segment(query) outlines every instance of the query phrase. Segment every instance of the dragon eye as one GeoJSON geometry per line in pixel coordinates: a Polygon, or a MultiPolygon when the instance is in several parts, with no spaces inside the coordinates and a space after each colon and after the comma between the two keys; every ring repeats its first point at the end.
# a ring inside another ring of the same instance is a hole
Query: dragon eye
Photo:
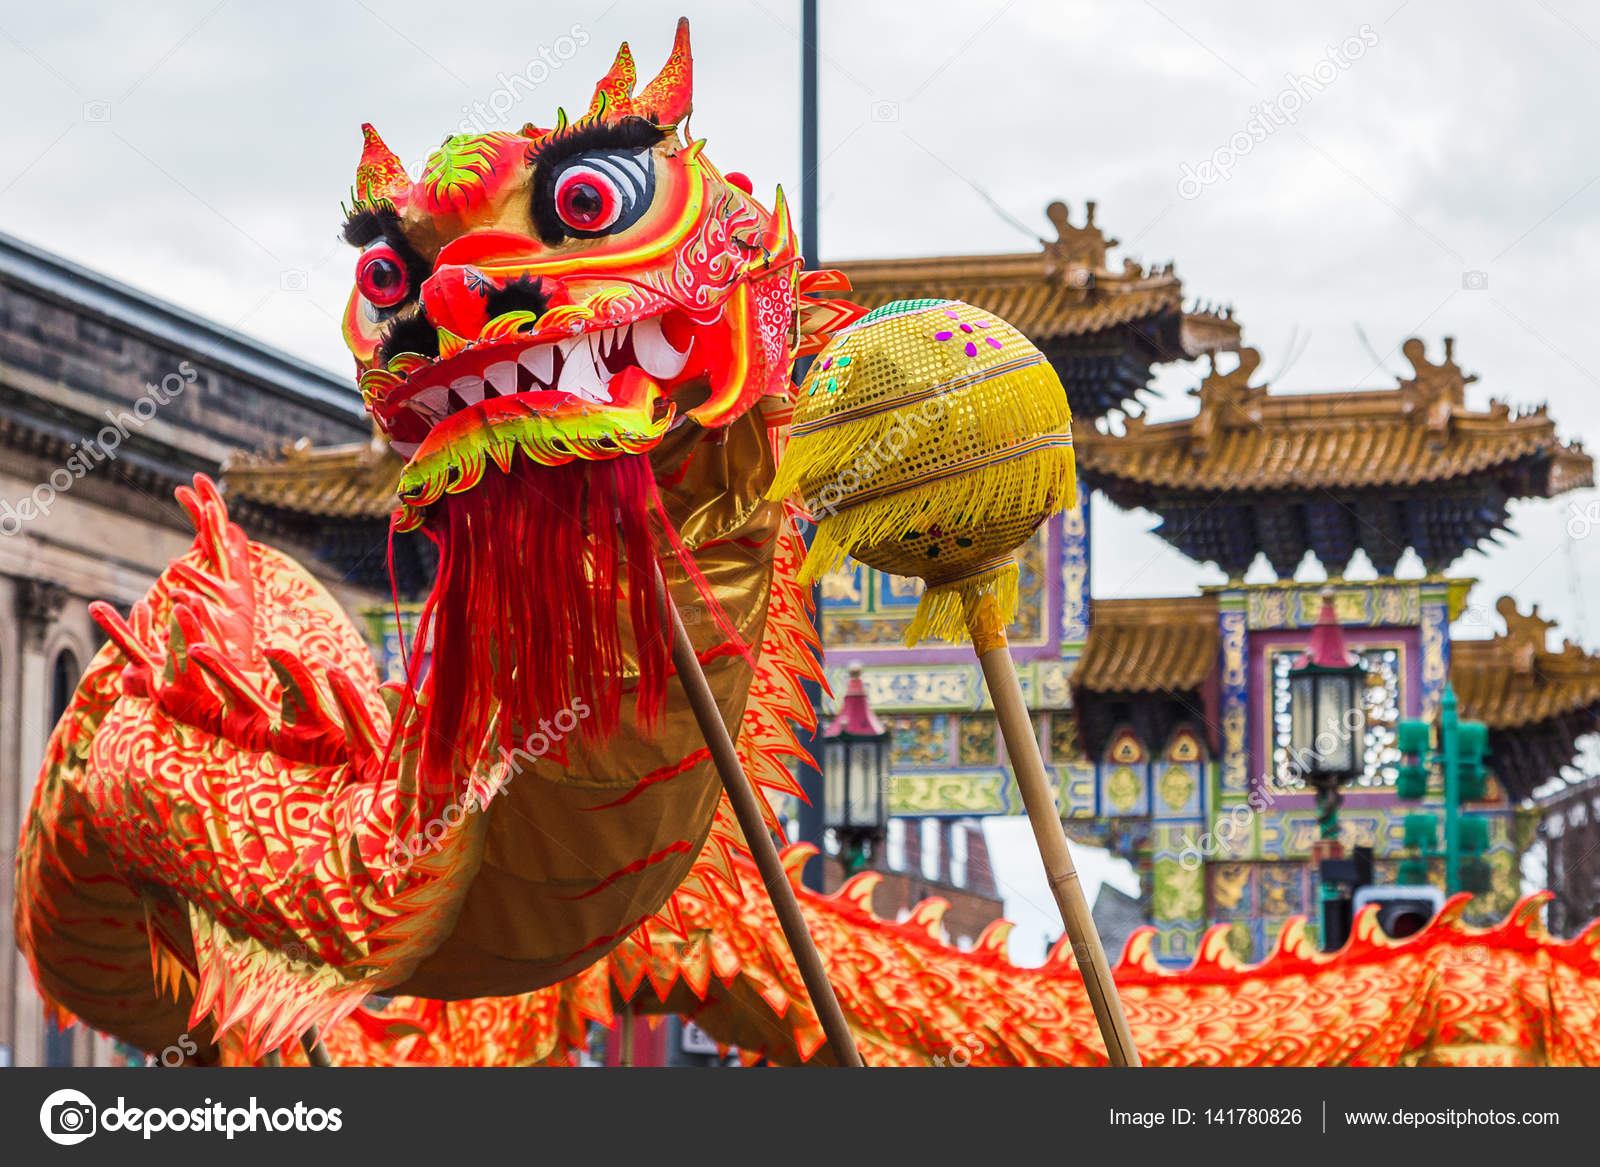
{"type": "Polygon", "coordinates": [[[654,178],[649,150],[595,150],[575,156],[556,171],[548,189],[546,214],[553,212],[551,227],[571,236],[590,237],[621,231],[638,219],[650,205],[654,178]]]}
{"type": "Polygon", "coordinates": [[[403,301],[409,292],[409,281],[404,265],[391,246],[385,243],[380,243],[366,250],[357,261],[356,283],[361,295],[377,308],[391,307],[403,301]]]}
{"type": "Polygon", "coordinates": [[[583,232],[602,231],[616,223],[622,209],[623,199],[614,182],[593,167],[580,165],[571,168],[561,175],[555,193],[555,205],[558,216],[566,227],[583,232]]]}

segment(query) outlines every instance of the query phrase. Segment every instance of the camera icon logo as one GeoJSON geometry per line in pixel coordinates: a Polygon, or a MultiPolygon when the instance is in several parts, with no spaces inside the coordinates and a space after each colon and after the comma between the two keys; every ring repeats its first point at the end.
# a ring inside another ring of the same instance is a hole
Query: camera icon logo
{"type": "Polygon", "coordinates": [[[896,102],[884,100],[879,100],[872,103],[870,109],[870,117],[873,122],[882,123],[891,123],[900,121],[900,105],[896,102]]]}
{"type": "Polygon", "coordinates": [[[40,1110],[40,1122],[43,1133],[53,1142],[60,1145],[77,1145],[96,1133],[97,1121],[97,1107],[84,1093],[74,1089],[61,1089],[50,1094],[44,1101],[40,1110]]]}
{"type": "Polygon", "coordinates": [[[1476,291],[1487,290],[1489,283],[1489,277],[1487,272],[1480,270],[1469,270],[1462,273],[1462,289],[1470,291],[1476,291]]]}
{"type": "Polygon", "coordinates": [[[309,281],[307,272],[301,269],[286,269],[280,273],[280,290],[293,293],[301,293],[307,290],[309,281]]]}
{"type": "Polygon", "coordinates": [[[92,100],[85,103],[83,107],[83,121],[91,123],[104,123],[111,121],[112,107],[110,101],[100,100],[92,100]]]}

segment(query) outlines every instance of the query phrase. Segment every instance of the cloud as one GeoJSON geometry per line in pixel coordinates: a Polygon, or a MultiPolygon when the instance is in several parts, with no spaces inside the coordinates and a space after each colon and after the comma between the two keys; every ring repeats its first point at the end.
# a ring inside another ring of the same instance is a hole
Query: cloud
{"type": "MultiPolygon", "coordinates": [[[[1125,5],[935,1],[922,5],[823,6],[823,255],[845,257],[1029,250],[1046,231],[1045,202],[1098,200],[1100,222],[1147,262],[1175,258],[1190,293],[1232,302],[1274,371],[1294,330],[1311,339],[1278,388],[1306,390],[1389,384],[1405,336],[1458,336],[1458,360],[1481,377],[1468,399],[1546,400],[1567,434],[1600,433],[1600,363],[1590,351],[1586,278],[1600,244],[1597,120],[1585,115],[1600,50],[1600,18],[1552,4],[1511,19],[1486,0],[1441,7],[1425,0],[1380,7],[1338,2],[1293,12],[1265,0],[1197,11],[1170,0],[1125,5]],[[1260,102],[1368,22],[1379,42],[1201,198],[1176,197],[1180,167],[1224,145],[1260,102]],[[1486,292],[1462,290],[1464,269],[1488,272],[1486,292]],[[1355,332],[1359,324],[1387,360],[1375,363],[1355,332]]],[[[421,157],[509,72],[577,21],[592,35],[580,54],[523,102],[527,119],[582,107],[620,39],[628,38],[645,74],[665,58],[680,2],[571,3],[554,10],[484,0],[443,21],[436,5],[404,0],[259,6],[196,0],[151,10],[103,2],[18,8],[0,17],[0,227],[336,370],[348,369],[336,319],[348,290],[350,257],[334,239],[365,119],[376,121],[402,158],[421,157]],[[307,272],[304,291],[284,287],[283,270],[307,272]]],[[[799,199],[798,63],[794,5],[690,3],[697,67],[695,130],[718,165],[749,173],[764,196],[780,181],[799,199]]],[[[1600,538],[1566,547],[1566,500],[1518,506],[1516,548],[1464,560],[1490,597],[1511,586],[1571,630],[1587,622],[1581,581],[1600,567],[1600,538]]],[[[1095,586],[1107,594],[1183,593],[1213,576],[1164,550],[1143,515],[1114,515],[1097,525],[1095,586]]],[[[1164,372],[1159,415],[1183,415],[1198,368],[1164,372]]]]}

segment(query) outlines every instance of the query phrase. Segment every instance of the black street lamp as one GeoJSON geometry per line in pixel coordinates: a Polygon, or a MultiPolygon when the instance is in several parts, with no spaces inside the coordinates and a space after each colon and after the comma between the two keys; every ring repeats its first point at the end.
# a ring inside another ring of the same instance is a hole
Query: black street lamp
{"type": "Polygon", "coordinates": [[[1358,656],[1347,650],[1334,607],[1332,591],[1325,591],[1317,624],[1312,631],[1308,651],[1296,660],[1289,672],[1291,725],[1291,760],[1317,792],[1319,835],[1322,840],[1338,840],[1338,814],[1344,785],[1363,772],[1365,728],[1364,690],[1366,671],[1358,656]]]}
{"type": "Polygon", "coordinates": [[[890,731],[871,709],[862,679],[860,664],[852,664],[839,712],[822,735],[823,807],[823,825],[835,833],[847,873],[853,874],[865,867],[883,839],[887,829],[890,731]]]}

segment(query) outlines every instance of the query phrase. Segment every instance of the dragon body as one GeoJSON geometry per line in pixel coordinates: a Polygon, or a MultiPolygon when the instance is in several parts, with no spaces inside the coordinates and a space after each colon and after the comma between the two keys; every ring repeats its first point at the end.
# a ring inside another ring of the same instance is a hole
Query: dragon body
{"type": "MultiPolygon", "coordinates": [[[[126,616],[99,604],[93,611],[109,635],[52,737],[18,852],[17,935],[41,989],[55,1010],[151,1050],[185,1035],[230,1042],[252,1057],[337,1022],[375,991],[449,1000],[525,993],[570,978],[647,924],[678,890],[731,881],[739,834],[687,704],[671,681],[660,588],[689,616],[689,637],[729,726],[785,671],[817,673],[812,643],[790,611],[781,643],[762,649],[777,597],[798,605],[773,568],[791,532],[781,503],[768,502],[793,355],[822,346],[827,328],[855,311],[817,293],[842,282],[801,268],[781,191],[770,211],[683,135],[693,69],[683,21],[665,69],[640,90],[626,44],[579,119],[447,139],[414,182],[369,125],[343,234],[359,251],[344,331],[374,423],[405,459],[395,528],[421,530],[439,546],[440,568],[413,650],[410,683],[383,689],[356,629],[301,566],[244,536],[207,480],[179,493],[198,531],[195,545],[126,616]]],[[[766,728],[760,749],[794,748],[788,693],[752,714],[766,728]]],[[[793,792],[786,767],[750,757],[756,782],[793,792]]]]}
{"type": "MultiPolygon", "coordinates": [[[[401,685],[384,686],[357,630],[309,572],[239,530],[209,480],[179,492],[197,539],[129,613],[94,608],[108,635],[51,738],[18,851],[16,935],[51,1010],[153,1051],[190,1037],[206,1062],[253,1063],[317,1026],[339,1061],[420,1064],[560,1064],[623,1000],[644,1011],[692,1013],[721,1042],[778,1063],[817,1056],[823,1037],[667,659],[660,590],[672,596],[750,777],[769,793],[794,794],[795,725],[815,725],[799,682],[820,677],[799,539],[781,504],[767,501],[789,416],[791,361],[855,318],[836,273],[802,271],[781,190],[769,210],[685,133],[693,71],[684,21],[665,69],[641,90],[625,45],[579,119],[447,139],[414,181],[368,125],[344,235],[359,253],[344,330],[375,425],[405,460],[394,524],[435,541],[441,563],[401,685]]],[[[1501,929],[1480,936],[1447,917],[1410,942],[1387,946],[1366,918],[1344,955],[1320,957],[1293,928],[1263,966],[1237,967],[1215,932],[1187,973],[1162,971],[1136,938],[1117,973],[1145,1061],[1279,1064],[1518,1059],[1596,1063],[1594,943],[1542,939],[1526,904],[1501,929]]],[[[867,1059],[875,1064],[1086,1064],[1104,1060],[1069,953],[1034,971],[1007,964],[1000,927],[965,954],[936,941],[937,901],[895,925],[869,913],[870,876],[801,901],[867,1059]]]]}

